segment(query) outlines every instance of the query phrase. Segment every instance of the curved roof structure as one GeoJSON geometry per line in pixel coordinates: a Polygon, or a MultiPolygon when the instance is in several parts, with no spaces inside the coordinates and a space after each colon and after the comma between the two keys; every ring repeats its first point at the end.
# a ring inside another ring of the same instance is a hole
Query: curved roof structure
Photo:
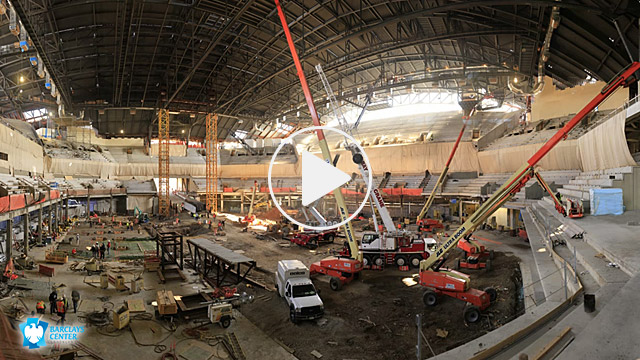
{"type": "MultiPolygon", "coordinates": [[[[154,131],[155,108],[168,107],[174,114],[172,131],[191,130],[191,136],[203,137],[202,117],[207,111],[221,114],[220,136],[225,137],[235,128],[251,131],[256,123],[269,122],[283,115],[305,119],[304,101],[273,1],[267,0],[85,0],[13,0],[12,4],[33,44],[25,53],[15,47],[16,37],[9,32],[9,14],[2,15],[0,45],[0,105],[4,115],[41,106],[55,107],[55,102],[28,58],[37,52],[58,88],[60,99],[67,111],[91,121],[101,134],[115,136],[146,136],[154,131]]],[[[575,86],[590,78],[607,80],[639,55],[638,3],[630,0],[513,1],[509,0],[461,1],[429,0],[289,0],[283,5],[311,86],[321,104],[324,91],[312,66],[321,63],[339,98],[353,103],[373,85],[378,93],[394,89],[483,87],[496,94],[504,94],[508,78],[516,75],[533,83],[553,7],[559,8],[559,25],[551,37],[550,51],[544,71],[560,87],[575,86]]]]}

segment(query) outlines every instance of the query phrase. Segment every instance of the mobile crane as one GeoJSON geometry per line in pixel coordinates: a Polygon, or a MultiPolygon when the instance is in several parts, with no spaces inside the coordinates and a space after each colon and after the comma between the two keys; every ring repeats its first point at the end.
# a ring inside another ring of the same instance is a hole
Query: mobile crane
{"type": "MultiPolygon", "coordinates": [[[[338,290],[345,284],[350,282],[357,277],[362,269],[362,259],[351,223],[347,221],[343,226],[349,249],[349,257],[329,257],[315,263],[310,266],[310,274],[318,273],[331,276],[330,283],[330,287],[334,290],[338,290]]],[[[301,85],[312,119],[314,126],[321,126],[321,124],[314,104],[312,95],[305,76],[304,71],[296,50],[295,46],[285,15],[281,6],[279,0],[274,0],[281,23],[288,43],[301,85]]],[[[340,186],[333,191],[341,221],[347,220],[348,216],[348,211],[340,186]]],[[[332,164],[332,157],[324,133],[322,129],[315,130],[319,143],[323,158],[327,163],[332,164]]]]}
{"type": "Polygon", "coordinates": [[[640,62],[634,62],[626,67],[609,82],[605,86],[597,96],[590,102],[550,139],[520,168],[475,212],[436,250],[434,254],[420,263],[420,271],[418,275],[420,285],[427,287],[422,297],[426,306],[434,306],[437,302],[437,295],[445,295],[465,301],[467,305],[464,312],[464,317],[467,322],[475,322],[479,320],[481,311],[485,310],[496,299],[496,293],[494,289],[488,288],[483,291],[470,287],[470,280],[468,276],[459,272],[443,267],[448,251],[455,247],[460,240],[470,238],[473,231],[523,187],[534,175],[534,167],[545,156],[562,140],[566,139],[568,133],[588,114],[617,89],[622,86],[626,87],[637,80],[633,74],[640,69],[640,62]]]}
{"type": "Polygon", "coordinates": [[[567,198],[567,205],[566,207],[563,205],[561,200],[557,197],[538,171],[534,171],[534,175],[536,179],[540,185],[550,196],[555,205],[555,209],[562,215],[566,217],[567,215],[571,218],[579,218],[583,217],[583,209],[582,204],[577,201],[567,198]]]}
{"type": "MultiPolygon", "coordinates": [[[[370,203],[375,205],[375,210],[372,204],[372,214],[375,232],[368,232],[364,233],[359,246],[359,250],[363,257],[363,268],[371,268],[382,269],[384,265],[395,265],[407,271],[411,265],[416,269],[421,261],[429,256],[429,247],[436,244],[435,239],[423,239],[410,232],[397,228],[392,219],[379,189],[368,182],[371,170],[367,167],[359,148],[354,144],[350,144],[348,138],[345,138],[345,146],[351,153],[353,161],[357,164],[366,185],[372,189],[370,196],[370,203]],[[384,226],[384,231],[377,225],[376,209],[384,226]]],[[[341,109],[328,80],[320,64],[317,64],[316,70],[327,94],[327,98],[334,114],[342,130],[346,133],[351,135],[352,129],[356,127],[366,109],[366,104],[353,128],[348,123],[341,109]]],[[[367,103],[371,97],[367,96],[367,103]]]]}

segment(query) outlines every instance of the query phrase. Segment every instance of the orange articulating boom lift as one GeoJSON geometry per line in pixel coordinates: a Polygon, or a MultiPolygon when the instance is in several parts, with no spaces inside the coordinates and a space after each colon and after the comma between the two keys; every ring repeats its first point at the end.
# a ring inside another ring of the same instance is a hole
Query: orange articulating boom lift
{"type": "MultiPolygon", "coordinates": [[[[314,263],[310,267],[310,273],[318,273],[331,276],[330,285],[333,290],[338,290],[345,284],[350,282],[357,277],[362,269],[362,256],[359,251],[358,245],[350,222],[346,222],[344,226],[344,231],[350,251],[350,257],[330,257],[314,263]]],[[[312,119],[315,126],[321,126],[315,107],[311,93],[288,26],[285,15],[279,1],[275,0],[278,13],[295,65],[312,119]]],[[[341,221],[345,221],[349,216],[344,198],[340,188],[336,188],[333,192],[339,210],[341,221]]],[[[320,129],[316,131],[323,158],[327,163],[332,164],[332,160],[328,145],[323,131],[320,129]]]]}
{"type": "Polygon", "coordinates": [[[487,308],[496,297],[495,289],[489,288],[482,291],[470,287],[470,280],[468,276],[459,272],[442,267],[446,259],[445,255],[463,239],[469,239],[473,231],[523,187],[534,175],[534,167],[562,140],[566,139],[568,133],[588,114],[617,89],[622,86],[626,87],[637,80],[633,74],[640,69],[640,62],[633,62],[623,70],[602,89],[600,93],[549,140],[486,201],[463,224],[429,257],[420,263],[419,283],[427,289],[423,296],[423,300],[426,305],[432,306],[436,304],[438,295],[446,295],[468,302],[464,312],[464,317],[467,322],[475,322],[479,320],[481,311],[487,308]]]}
{"type": "Polygon", "coordinates": [[[579,218],[583,217],[583,209],[582,204],[575,200],[567,198],[567,204],[568,209],[564,206],[559,198],[554,194],[552,190],[546,182],[542,177],[538,171],[535,171],[534,174],[538,182],[541,186],[550,196],[554,203],[556,210],[565,217],[568,216],[572,218],[579,218]]]}

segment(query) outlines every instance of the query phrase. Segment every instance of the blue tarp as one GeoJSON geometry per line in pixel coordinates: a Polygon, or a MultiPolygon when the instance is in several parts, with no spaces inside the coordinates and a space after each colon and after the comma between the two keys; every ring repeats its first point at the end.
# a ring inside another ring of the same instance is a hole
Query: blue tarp
{"type": "Polygon", "coordinates": [[[622,189],[616,188],[609,189],[590,189],[590,209],[591,215],[620,215],[624,213],[623,197],[623,193],[622,189]]]}

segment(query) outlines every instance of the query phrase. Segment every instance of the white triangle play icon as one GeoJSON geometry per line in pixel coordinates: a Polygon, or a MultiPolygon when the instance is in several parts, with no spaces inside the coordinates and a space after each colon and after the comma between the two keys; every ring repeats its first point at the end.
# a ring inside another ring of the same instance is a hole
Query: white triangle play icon
{"type": "Polygon", "coordinates": [[[307,206],[336,188],[341,186],[351,180],[351,176],[329,164],[321,159],[308,152],[302,151],[302,205],[307,206]]]}

